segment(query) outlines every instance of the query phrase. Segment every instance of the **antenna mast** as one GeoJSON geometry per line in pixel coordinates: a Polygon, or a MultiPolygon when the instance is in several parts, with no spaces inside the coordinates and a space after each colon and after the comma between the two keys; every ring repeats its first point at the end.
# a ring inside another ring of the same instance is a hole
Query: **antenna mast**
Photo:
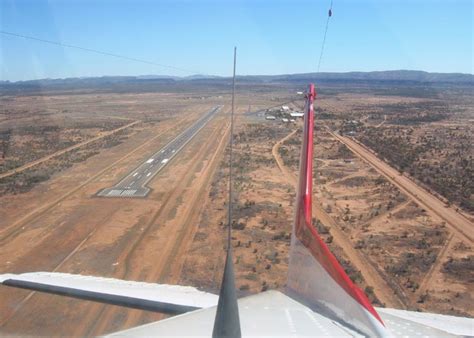
{"type": "Polygon", "coordinates": [[[232,190],[233,146],[233,130],[235,103],[235,84],[236,62],[236,47],[234,47],[233,81],[232,94],[231,123],[230,140],[229,191],[228,214],[227,252],[223,278],[219,295],[219,299],[216,314],[212,336],[214,338],[226,337],[227,338],[240,338],[241,334],[240,323],[236,293],[233,265],[231,239],[232,221],[232,205],[233,207],[232,190]]]}

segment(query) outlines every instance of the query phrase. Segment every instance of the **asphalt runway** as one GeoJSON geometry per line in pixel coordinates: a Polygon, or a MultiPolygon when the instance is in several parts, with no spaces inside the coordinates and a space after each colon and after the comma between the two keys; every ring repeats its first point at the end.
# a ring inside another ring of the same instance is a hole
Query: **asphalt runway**
{"type": "Polygon", "coordinates": [[[208,112],[191,126],[172,140],[166,145],[132,171],[113,187],[106,188],[98,192],[97,196],[103,197],[140,198],[146,197],[151,190],[145,185],[164,168],[195,135],[218,113],[222,106],[216,106],[208,112]]]}

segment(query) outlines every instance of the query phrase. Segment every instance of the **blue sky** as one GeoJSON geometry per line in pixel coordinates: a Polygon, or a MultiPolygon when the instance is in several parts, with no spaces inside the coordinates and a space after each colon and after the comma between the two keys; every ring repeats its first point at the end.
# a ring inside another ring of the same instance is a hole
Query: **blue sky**
{"type": "MultiPolygon", "coordinates": [[[[316,70],[330,0],[301,1],[297,0],[210,1],[188,0],[161,1],[87,0],[0,0],[0,30],[56,41],[152,61],[157,63],[190,69],[194,73],[224,75],[231,75],[233,45],[238,46],[238,74],[275,74],[312,72],[316,70]]],[[[334,0],[333,13],[330,23],[321,71],[361,71],[411,69],[439,72],[454,72],[473,73],[473,2],[468,0],[334,0]]],[[[13,37],[0,34],[0,80],[20,80],[82,76],[162,74],[187,76],[191,73],[133,62],[13,37]]]]}

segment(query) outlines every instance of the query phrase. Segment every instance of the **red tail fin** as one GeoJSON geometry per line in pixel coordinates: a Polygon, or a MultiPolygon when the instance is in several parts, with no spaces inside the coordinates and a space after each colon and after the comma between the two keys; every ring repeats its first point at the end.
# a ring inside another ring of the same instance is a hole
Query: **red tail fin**
{"type": "Polygon", "coordinates": [[[328,312],[366,334],[379,336],[386,335],[383,322],[363,292],[349,278],[337,260],[320,237],[312,224],[312,176],[314,113],[313,105],[316,95],[314,85],[310,84],[306,99],[303,142],[301,153],[299,181],[296,204],[295,219],[291,242],[290,259],[287,285],[290,291],[301,297],[309,304],[328,312]]]}

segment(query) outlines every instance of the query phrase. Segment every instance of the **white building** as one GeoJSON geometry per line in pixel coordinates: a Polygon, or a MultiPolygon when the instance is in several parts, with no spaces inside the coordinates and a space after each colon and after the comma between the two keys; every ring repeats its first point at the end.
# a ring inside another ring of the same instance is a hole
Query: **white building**
{"type": "Polygon", "coordinates": [[[290,115],[292,118],[302,118],[304,117],[304,113],[302,112],[291,112],[290,115]]]}

